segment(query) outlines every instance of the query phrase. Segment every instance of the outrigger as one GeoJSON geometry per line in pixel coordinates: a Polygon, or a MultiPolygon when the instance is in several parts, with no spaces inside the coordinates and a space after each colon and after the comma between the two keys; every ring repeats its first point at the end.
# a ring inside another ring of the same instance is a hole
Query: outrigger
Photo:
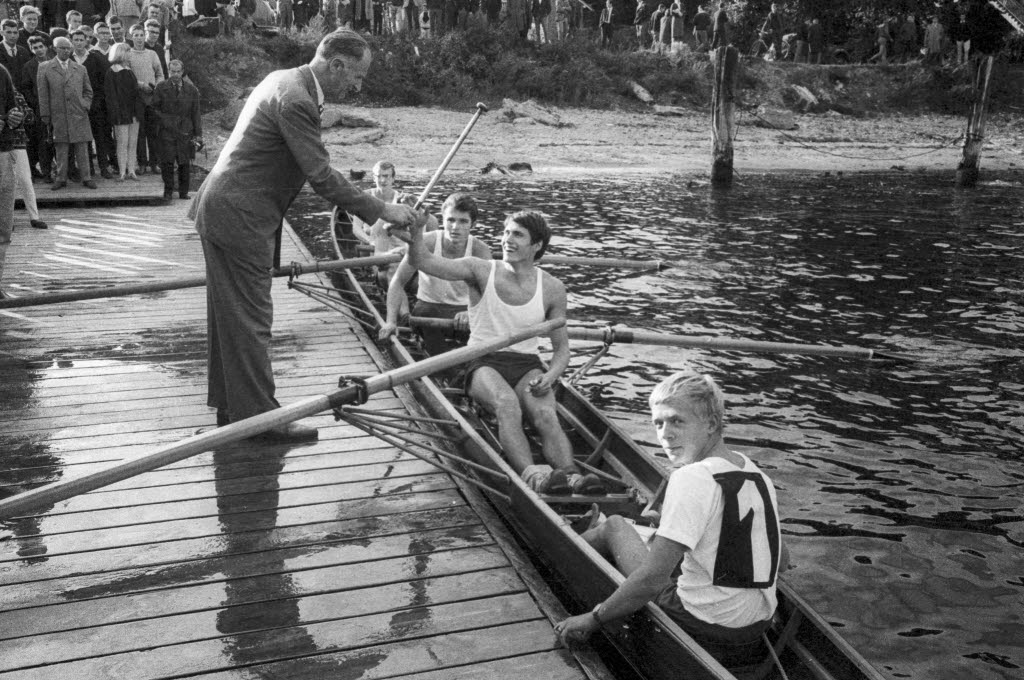
{"type": "MultiPolygon", "coordinates": [[[[477,486],[568,595],[570,610],[585,611],[607,598],[625,578],[581,538],[571,524],[596,501],[605,514],[621,514],[642,525],[650,525],[664,494],[670,469],[629,437],[565,380],[557,388],[558,413],[580,467],[601,477],[610,489],[605,497],[540,495],[529,489],[503,458],[493,421],[471,404],[463,392],[426,375],[410,384],[426,416],[409,421],[405,414],[372,413],[348,406],[335,410],[336,416],[477,486]]],[[[660,608],[650,603],[632,617],[605,625],[602,632],[625,661],[645,678],[810,678],[816,680],[879,679],[883,677],[784,581],[780,580],[779,605],[772,628],[765,637],[764,657],[739,668],[725,668],[682,630],[660,608]]],[[[293,276],[288,285],[359,321],[373,338],[383,322],[381,311],[386,292],[378,289],[370,268],[340,267],[334,276],[335,287],[307,284],[293,276]]],[[[414,365],[422,354],[414,335],[407,329],[386,341],[385,351],[397,367],[414,365]]],[[[337,238],[347,220],[337,215],[331,219],[339,253],[354,259],[357,247],[355,239],[337,238]]],[[[608,345],[615,340],[614,332],[592,337],[608,345]]],[[[796,345],[775,351],[799,351],[796,345]]],[[[837,352],[840,356],[871,356],[837,352]]]]}

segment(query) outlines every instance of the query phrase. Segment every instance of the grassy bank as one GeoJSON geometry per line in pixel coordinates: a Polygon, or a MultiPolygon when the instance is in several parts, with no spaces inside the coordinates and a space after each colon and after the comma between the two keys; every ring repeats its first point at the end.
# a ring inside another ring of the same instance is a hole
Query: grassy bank
{"type": "MultiPolygon", "coordinates": [[[[643,107],[630,91],[630,81],[640,83],[661,104],[699,109],[707,106],[711,95],[712,70],[706,55],[687,52],[668,57],[647,52],[600,50],[589,37],[550,45],[523,44],[505,31],[476,28],[431,41],[411,42],[399,36],[369,37],[376,58],[362,93],[354,103],[385,106],[444,106],[466,108],[481,100],[496,104],[506,97],[519,100],[531,98],[546,104],[606,109],[643,107]]],[[[829,106],[851,115],[872,115],[965,112],[971,98],[970,69],[931,69],[918,64],[883,66],[813,66],[755,60],[744,62],[741,98],[746,105],[793,106],[792,85],[804,86],[829,106]]],[[[220,109],[271,71],[309,62],[321,35],[316,28],[269,38],[247,33],[235,38],[200,39],[184,35],[176,37],[175,50],[204,96],[204,110],[220,109]]],[[[993,79],[993,110],[1020,114],[1024,109],[1024,69],[1000,63],[993,79]]]]}

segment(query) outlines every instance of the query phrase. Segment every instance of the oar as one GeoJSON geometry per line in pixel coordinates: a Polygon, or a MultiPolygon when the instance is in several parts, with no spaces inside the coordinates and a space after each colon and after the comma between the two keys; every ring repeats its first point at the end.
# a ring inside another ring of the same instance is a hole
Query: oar
{"type": "MultiPolygon", "coordinates": [[[[571,326],[566,329],[569,339],[599,342],[608,344],[621,343],[712,349],[726,351],[832,356],[852,358],[912,361],[917,358],[910,354],[888,352],[853,346],[837,346],[791,343],[783,343],[723,338],[708,336],[691,336],[657,333],[618,326],[596,329],[571,326]]],[[[454,328],[453,320],[426,317],[409,317],[410,326],[429,328],[454,328]]]]}
{"type": "Polygon", "coordinates": [[[534,336],[546,334],[564,325],[564,319],[555,319],[480,345],[461,348],[374,376],[323,395],[316,396],[219,428],[190,437],[137,459],[115,465],[93,473],[47,485],[0,501],[0,520],[40,510],[56,503],[137,475],[261,433],[273,428],[350,403],[362,403],[368,396],[409,382],[433,373],[454,367],[534,336]]]}
{"type": "Polygon", "coordinates": [[[417,211],[422,205],[459,149],[482,114],[488,112],[488,107],[482,102],[476,105],[476,111],[462,132],[421,193],[414,207],[417,211]]]}
{"type": "MultiPolygon", "coordinates": [[[[195,276],[172,279],[167,279],[145,283],[106,287],[10,298],[0,300],[0,310],[50,304],[169,291],[180,289],[206,286],[206,276],[195,276]]],[[[291,266],[275,269],[273,276],[278,277],[288,277],[297,275],[389,264],[400,261],[401,256],[393,255],[382,255],[338,261],[318,261],[308,265],[300,265],[294,262],[291,266]]]]}
{"type": "MultiPolygon", "coordinates": [[[[638,260],[613,258],[585,257],[545,254],[538,264],[545,265],[553,264],[558,265],[607,267],[625,269],[648,270],[659,270],[673,266],[670,262],[659,260],[638,260]]],[[[495,255],[500,259],[500,252],[495,255]]]]}

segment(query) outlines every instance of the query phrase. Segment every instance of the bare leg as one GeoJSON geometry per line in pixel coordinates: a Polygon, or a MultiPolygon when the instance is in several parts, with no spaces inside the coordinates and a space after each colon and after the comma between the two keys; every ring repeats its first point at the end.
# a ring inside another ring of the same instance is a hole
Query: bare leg
{"type": "Polygon", "coordinates": [[[556,404],[553,390],[536,397],[529,389],[531,381],[543,374],[538,368],[524,375],[516,386],[515,392],[523,409],[541,438],[544,457],[552,467],[571,473],[578,472],[572,456],[572,449],[568,439],[561,427],[557,417],[556,404]]]}
{"type": "Polygon", "coordinates": [[[492,368],[485,366],[476,370],[472,375],[468,395],[495,415],[498,421],[499,439],[512,467],[520,474],[532,463],[532,456],[528,441],[523,431],[522,422],[522,413],[518,397],[512,387],[492,368]]]}
{"type": "Polygon", "coordinates": [[[631,524],[618,515],[613,515],[604,522],[583,534],[583,538],[602,555],[614,564],[624,575],[628,576],[634,571],[639,568],[648,555],[648,549],[643,540],[631,524]]]}

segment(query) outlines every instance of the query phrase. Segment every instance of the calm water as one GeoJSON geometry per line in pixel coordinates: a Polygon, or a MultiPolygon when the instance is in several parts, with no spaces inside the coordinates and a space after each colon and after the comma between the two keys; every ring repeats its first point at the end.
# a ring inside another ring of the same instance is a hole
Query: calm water
{"type": "Polygon", "coordinates": [[[457,178],[435,193],[440,197],[457,188],[475,192],[483,206],[480,234],[493,238],[505,213],[524,206],[545,212],[555,227],[552,253],[670,260],[674,266],[657,274],[602,269],[551,269],[568,284],[571,321],[601,326],[614,323],[663,332],[807,343],[852,344],[915,354],[917,362],[899,365],[855,360],[617,345],[580,383],[584,390],[640,440],[652,443],[645,399],[652,385],[688,363],[714,375],[728,393],[728,434],[776,443],[755,456],[777,483],[786,537],[796,566],[786,578],[881,671],[892,678],[1024,678],[1024,381],[1024,183],[994,180],[974,191],[955,191],[951,175],[878,177],[744,178],[740,185],[722,192],[683,179],[575,181],[457,178]]]}

